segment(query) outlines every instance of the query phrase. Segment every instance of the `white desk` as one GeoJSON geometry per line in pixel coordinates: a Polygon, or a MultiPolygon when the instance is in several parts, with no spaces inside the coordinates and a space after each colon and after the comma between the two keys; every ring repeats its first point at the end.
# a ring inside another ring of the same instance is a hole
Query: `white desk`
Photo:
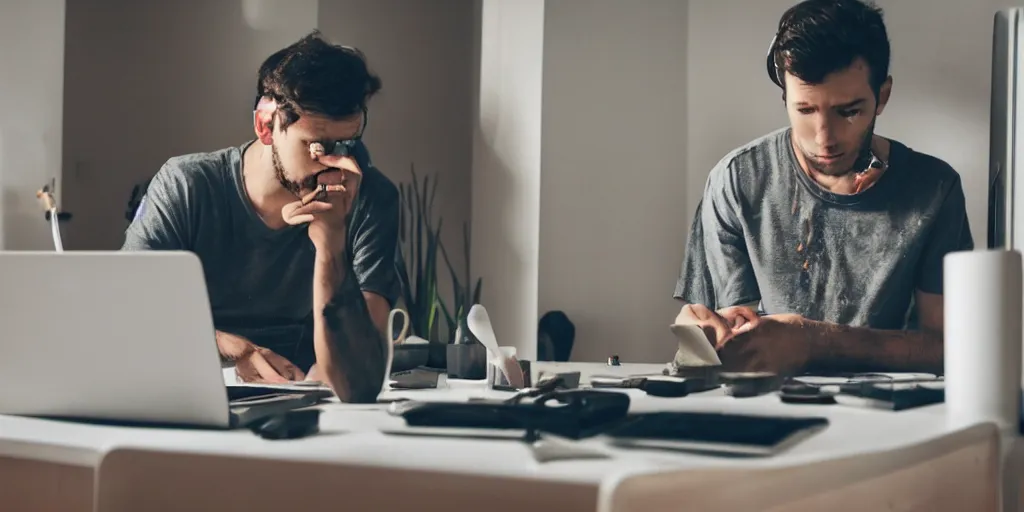
{"type": "MultiPolygon", "coordinates": [[[[17,491],[54,494],[65,491],[81,498],[86,483],[103,463],[128,463],[140,453],[166,453],[168,462],[142,457],[136,470],[122,477],[133,481],[104,482],[125,503],[147,496],[173,500],[198,510],[197,496],[219,486],[237,489],[239,484],[211,479],[236,473],[245,476],[246,488],[267,489],[284,474],[307,475],[288,479],[288,493],[270,492],[290,502],[327,484],[339,488],[338,502],[381,503],[380,510],[410,503],[428,503],[449,510],[472,506],[454,496],[463,490],[468,497],[506,497],[511,509],[533,506],[547,508],[554,499],[565,510],[595,510],[602,483],[617,482],[627,475],[689,470],[746,471],[793,467],[824,462],[822,481],[840,482],[846,469],[841,461],[848,458],[852,465],[850,486],[911,467],[921,467],[930,483],[946,482],[927,462],[970,444],[983,445],[991,429],[946,430],[942,405],[895,413],[839,406],[785,405],[774,395],[735,400],[718,390],[680,399],[659,399],[631,390],[632,410],[700,410],[792,415],[820,415],[831,419],[829,428],[776,457],[765,459],[732,459],[664,452],[614,450],[614,459],[537,463],[526,445],[512,441],[391,436],[377,431],[384,426],[400,428],[405,422],[384,412],[383,406],[327,405],[321,418],[321,435],[293,441],[265,441],[247,431],[224,432],[108,427],[0,415],[0,469],[0,481],[35,475],[35,488],[0,485],[0,500],[23,499],[22,504],[44,503],[46,495],[35,495],[26,500],[17,491]],[[342,468],[345,480],[331,484],[307,476],[321,473],[324,468],[342,468]],[[374,486],[370,480],[360,480],[361,473],[378,482],[403,482],[398,488],[374,486]],[[187,462],[198,455],[212,475],[187,462]],[[289,470],[275,476],[268,468],[271,461],[289,470]],[[245,468],[261,467],[256,473],[245,468]]],[[[386,393],[423,399],[464,399],[468,396],[495,392],[455,384],[454,389],[386,393]]],[[[800,480],[776,483],[790,487],[788,492],[773,491],[779,504],[820,493],[823,489],[802,487],[800,480]]],[[[233,504],[242,509],[274,509],[275,499],[238,498],[233,504]]],[[[707,491],[706,499],[734,497],[742,482],[733,481],[729,486],[719,485],[707,491]]],[[[985,467],[985,447],[967,458],[985,467]]],[[[641,368],[628,366],[617,369],[623,372],[648,372],[656,366],[641,368]]],[[[591,365],[583,370],[609,373],[603,365],[591,365]]],[[[966,480],[970,469],[960,462],[959,477],[966,480]]],[[[975,491],[987,502],[986,490],[975,491]]]]}

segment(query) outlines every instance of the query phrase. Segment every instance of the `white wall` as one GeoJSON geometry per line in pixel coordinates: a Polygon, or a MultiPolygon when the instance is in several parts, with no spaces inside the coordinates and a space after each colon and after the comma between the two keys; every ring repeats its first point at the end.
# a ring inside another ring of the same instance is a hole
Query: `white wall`
{"type": "Polygon", "coordinates": [[[572,360],[601,361],[615,353],[628,362],[667,362],[676,348],[668,327],[678,308],[671,296],[686,234],[684,219],[686,214],[684,157],[687,153],[686,3],[673,0],[591,0],[584,2],[548,1],[545,13],[539,284],[539,313],[561,308],[577,326],[572,360]]]}
{"type": "Polygon", "coordinates": [[[42,208],[34,193],[52,179],[56,180],[59,200],[61,185],[62,124],[65,8],[63,0],[37,0],[33,1],[0,2],[0,113],[0,231],[0,250],[52,249],[53,245],[42,208]]]}
{"type": "Polygon", "coordinates": [[[475,113],[473,141],[472,214],[472,262],[484,281],[483,302],[494,325],[499,344],[517,347],[521,358],[534,360],[536,352],[539,214],[541,178],[541,122],[542,66],[544,38],[544,0],[482,0],[478,49],[479,80],[474,95],[478,100],[475,113]]]}
{"type": "MultiPolygon", "coordinates": [[[[893,94],[888,108],[879,119],[876,132],[948,161],[963,177],[969,217],[976,246],[984,247],[987,242],[987,197],[990,81],[993,16],[997,10],[1013,4],[995,0],[881,0],[892,47],[893,94]]],[[[689,1],[688,102],[688,215],[682,222],[688,225],[711,167],[729,150],[788,122],[778,89],[766,76],[764,58],[782,12],[796,2],[784,0],[726,0],[704,1],[689,1]]]]}

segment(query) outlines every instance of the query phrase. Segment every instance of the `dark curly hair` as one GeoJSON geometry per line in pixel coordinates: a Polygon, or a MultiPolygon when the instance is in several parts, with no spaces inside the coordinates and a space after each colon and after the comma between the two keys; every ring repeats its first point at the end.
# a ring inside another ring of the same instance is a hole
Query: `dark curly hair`
{"type": "Polygon", "coordinates": [[[780,71],[784,70],[805,82],[813,84],[821,84],[829,74],[847,68],[858,58],[863,58],[869,66],[871,87],[877,97],[883,84],[888,77],[890,61],[890,44],[884,23],[882,10],[871,3],[857,0],[806,0],[787,10],[780,19],[777,38],[773,53],[774,60],[780,71]]]}
{"type": "Polygon", "coordinates": [[[264,96],[277,102],[279,127],[283,130],[295,122],[304,114],[318,115],[334,119],[346,118],[365,110],[368,100],[381,89],[381,79],[373,74],[368,67],[365,56],[354,48],[329,43],[317,29],[300,40],[268,57],[260,67],[258,74],[257,93],[254,110],[264,96]]]}

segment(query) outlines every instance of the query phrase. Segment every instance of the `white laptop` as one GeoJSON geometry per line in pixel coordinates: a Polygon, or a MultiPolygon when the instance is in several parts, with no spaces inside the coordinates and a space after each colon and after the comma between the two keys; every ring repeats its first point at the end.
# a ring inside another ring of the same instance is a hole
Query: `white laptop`
{"type": "Polygon", "coordinates": [[[149,251],[143,252],[84,252],[0,252],[0,414],[8,414],[146,424],[226,428],[242,427],[267,416],[311,404],[331,395],[330,390],[265,390],[243,386],[226,386],[216,345],[212,317],[200,259],[190,252],[149,251]]]}

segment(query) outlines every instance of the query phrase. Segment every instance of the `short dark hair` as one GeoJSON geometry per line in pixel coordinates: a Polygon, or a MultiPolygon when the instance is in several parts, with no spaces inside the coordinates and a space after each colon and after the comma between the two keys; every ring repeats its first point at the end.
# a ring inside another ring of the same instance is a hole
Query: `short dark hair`
{"type": "Polygon", "coordinates": [[[369,70],[365,56],[354,48],[329,43],[317,29],[295,43],[273,54],[261,64],[258,75],[256,106],[263,97],[268,97],[278,103],[279,125],[282,130],[297,121],[302,114],[313,114],[335,119],[349,117],[364,110],[369,99],[381,89],[381,80],[369,70]]]}
{"type": "Polygon", "coordinates": [[[890,61],[890,45],[884,23],[882,10],[872,3],[856,0],[806,0],[787,10],[780,19],[776,43],[773,51],[775,62],[785,71],[808,83],[819,84],[831,73],[847,68],[859,57],[868,63],[870,74],[870,85],[877,98],[882,85],[888,77],[890,61]]]}

